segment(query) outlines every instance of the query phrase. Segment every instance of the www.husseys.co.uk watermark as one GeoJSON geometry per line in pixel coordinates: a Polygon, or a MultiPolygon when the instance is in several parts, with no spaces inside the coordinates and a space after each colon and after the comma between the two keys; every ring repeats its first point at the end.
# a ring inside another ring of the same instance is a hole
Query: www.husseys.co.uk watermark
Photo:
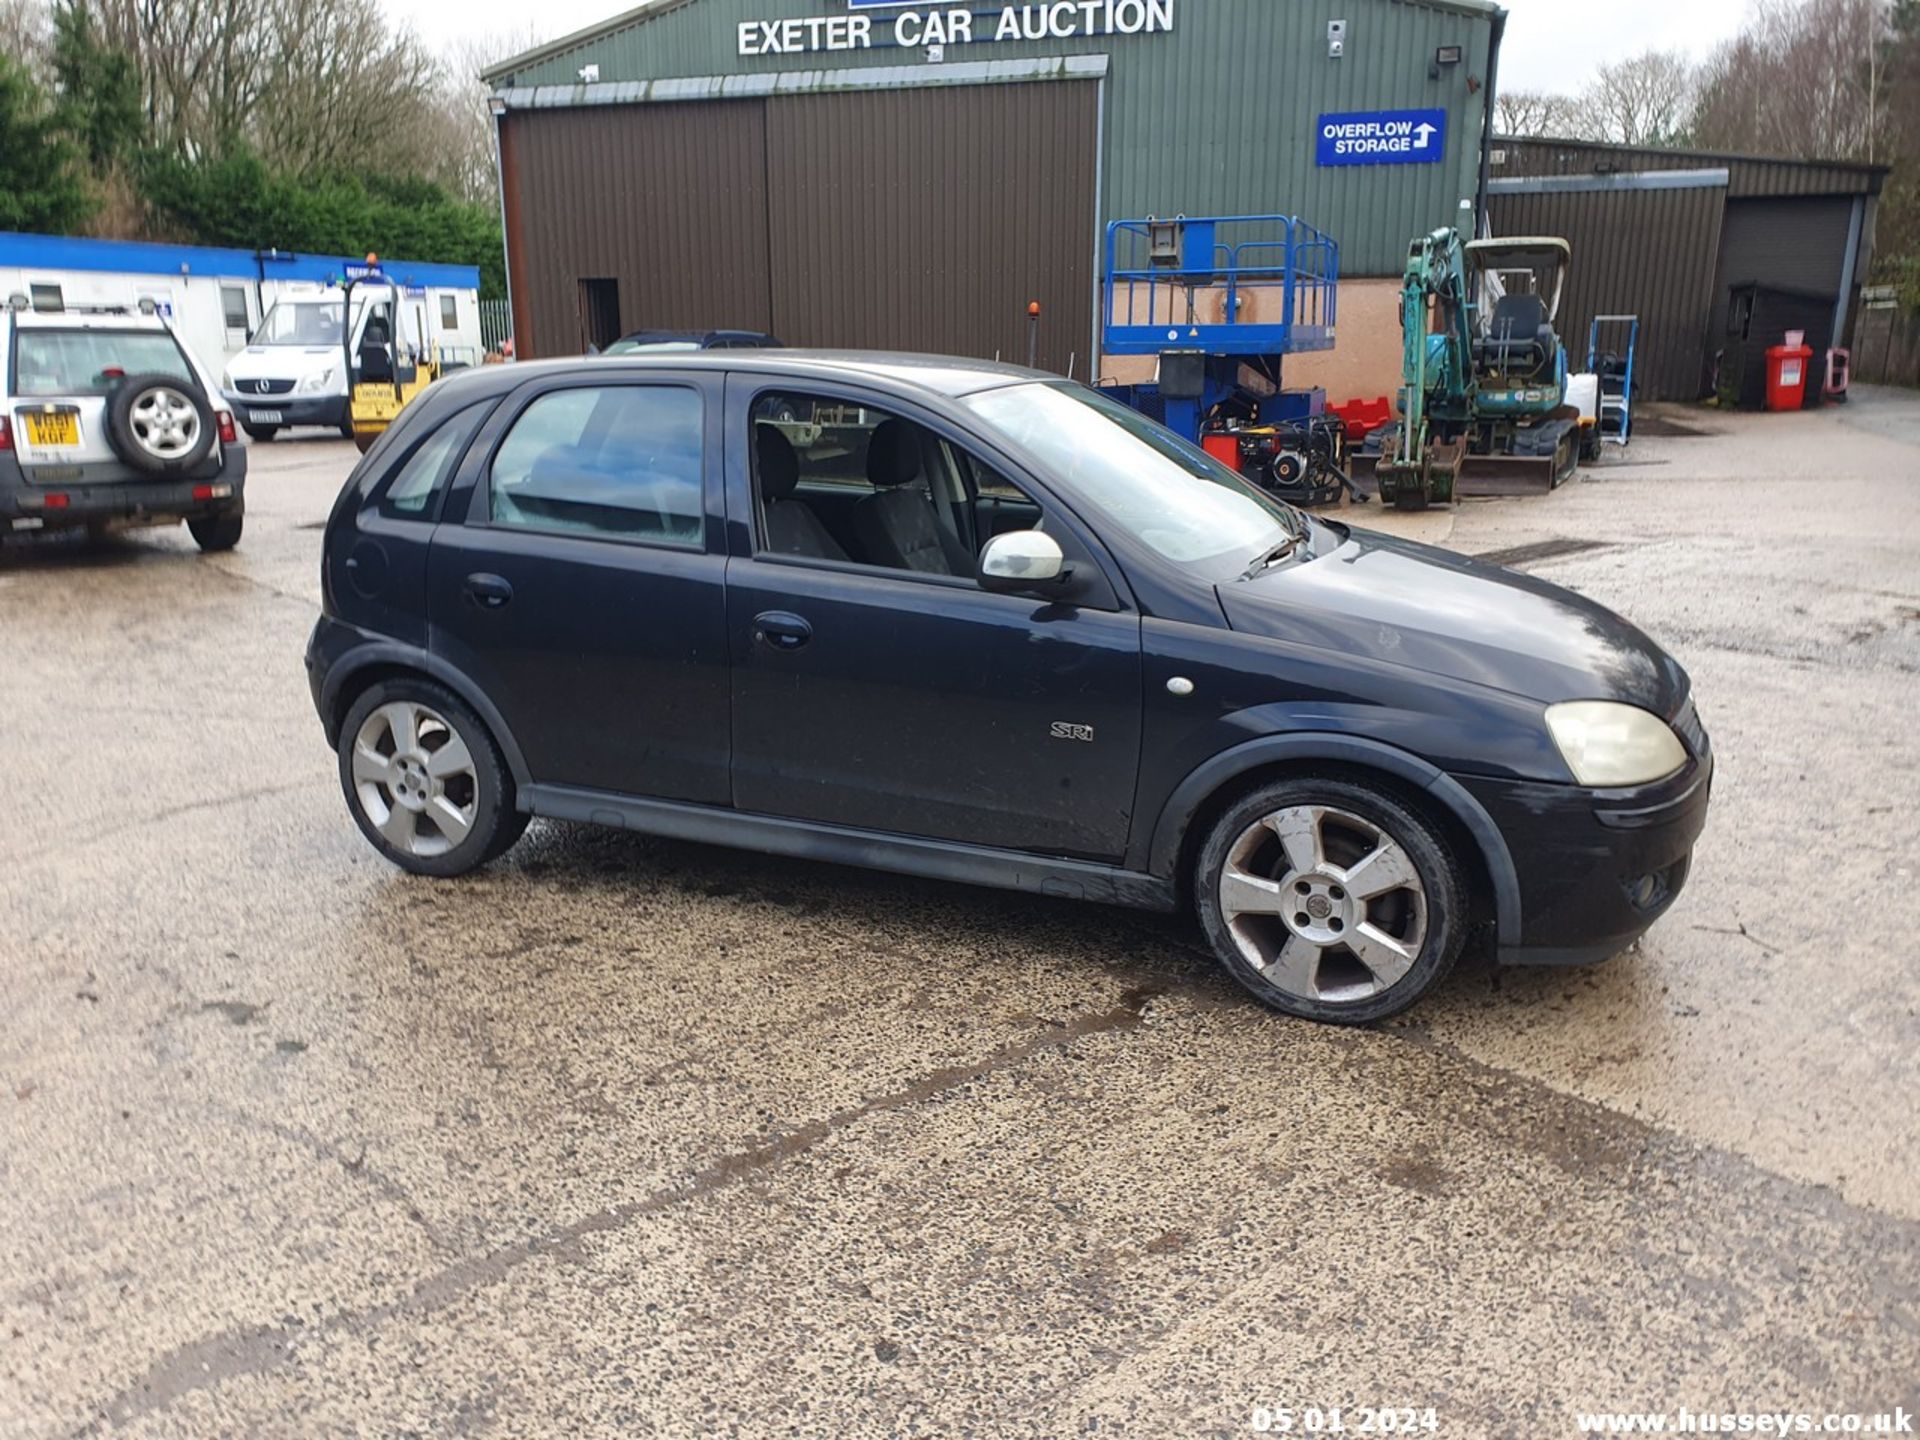
{"type": "Polygon", "coordinates": [[[1882,1413],[1840,1413],[1693,1411],[1684,1407],[1674,1412],[1630,1412],[1581,1414],[1576,1417],[1577,1433],[1588,1435],[1679,1434],[1788,1436],[1793,1435],[1909,1435],[1915,1433],[1914,1415],[1900,1407],[1882,1413]]]}

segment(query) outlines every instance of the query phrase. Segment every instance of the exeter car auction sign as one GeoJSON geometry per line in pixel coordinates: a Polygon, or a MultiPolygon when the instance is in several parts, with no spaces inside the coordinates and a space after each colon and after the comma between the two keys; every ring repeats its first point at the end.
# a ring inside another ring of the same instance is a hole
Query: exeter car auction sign
{"type": "Polygon", "coordinates": [[[1053,0],[1049,3],[1005,4],[996,12],[954,7],[931,8],[912,4],[910,0],[850,0],[847,14],[739,22],[737,29],[738,53],[743,56],[898,47],[914,49],[980,42],[1059,39],[1089,36],[1166,33],[1172,31],[1175,0],[1053,0]]]}
{"type": "Polygon", "coordinates": [[[1322,115],[1317,126],[1317,164],[1327,166],[1439,163],[1444,158],[1447,114],[1443,108],[1322,115]]]}

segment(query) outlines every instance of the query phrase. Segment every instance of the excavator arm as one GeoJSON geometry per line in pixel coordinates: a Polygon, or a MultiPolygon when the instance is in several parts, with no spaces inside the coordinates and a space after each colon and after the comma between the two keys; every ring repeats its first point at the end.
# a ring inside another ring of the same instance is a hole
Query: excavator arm
{"type": "Polygon", "coordinates": [[[1444,227],[1415,240],[1410,247],[1402,284],[1403,385],[1400,395],[1401,420],[1391,455],[1383,455],[1375,471],[1383,499],[1391,503],[1450,499],[1466,451],[1463,439],[1436,440],[1435,418],[1453,419],[1471,413],[1475,386],[1472,358],[1472,320],[1462,242],[1457,231],[1444,227]]]}

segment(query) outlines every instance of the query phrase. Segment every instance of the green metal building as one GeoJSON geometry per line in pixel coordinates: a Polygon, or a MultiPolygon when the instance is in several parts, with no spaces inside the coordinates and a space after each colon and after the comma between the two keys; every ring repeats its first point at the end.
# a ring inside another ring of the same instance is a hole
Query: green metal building
{"type": "Polygon", "coordinates": [[[521,355],[572,353],[636,327],[724,326],[771,331],[789,343],[891,347],[1025,358],[1029,300],[1041,302],[1040,363],[1086,376],[1096,364],[1104,224],[1115,219],[1280,212],[1298,215],[1339,242],[1343,303],[1350,288],[1397,278],[1411,237],[1443,224],[1471,225],[1482,200],[1484,139],[1505,13],[1486,0],[1075,0],[987,6],[883,4],[875,0],[661,0],[498,65],[485,76],[494,90],[515,331],[521,355]]]}

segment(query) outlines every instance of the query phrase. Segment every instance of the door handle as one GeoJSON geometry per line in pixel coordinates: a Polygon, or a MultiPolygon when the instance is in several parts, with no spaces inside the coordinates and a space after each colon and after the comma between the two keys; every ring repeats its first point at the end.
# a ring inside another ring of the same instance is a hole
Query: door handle
{"type": "Polygon", "coordinates": [[[487,573],[477,573],[467,576],[464,588],[469,599],[482,609],[498,609],[505,606],[513,597],[512,585],[503,577],[487,573]]]}
{"type": "Polygon", "coordinates": [[[762,612],[754,618],[753,639],[778,651],[795,651],[806,645],[812,637],[813,631],[810,623],[800,616],[787,612],[762,612]]]}

